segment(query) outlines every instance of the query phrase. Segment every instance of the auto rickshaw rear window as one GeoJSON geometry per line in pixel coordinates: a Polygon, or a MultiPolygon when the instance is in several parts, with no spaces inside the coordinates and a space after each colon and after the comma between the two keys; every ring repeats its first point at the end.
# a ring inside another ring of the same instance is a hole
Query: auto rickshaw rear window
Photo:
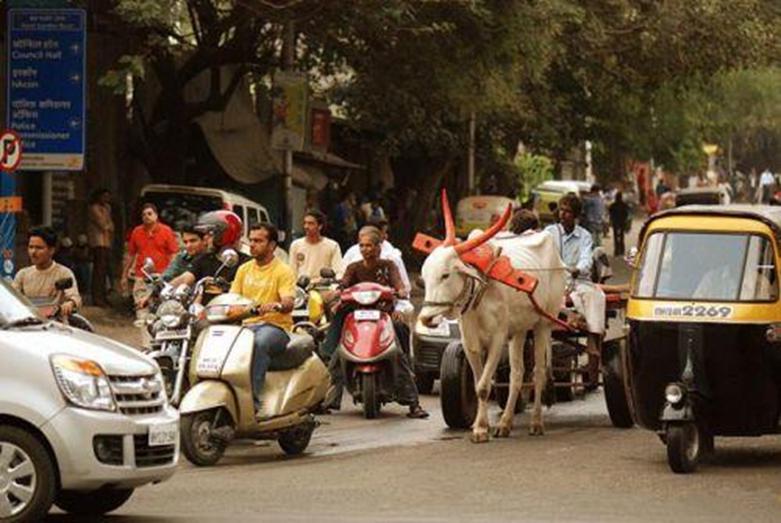
{"type": "Polygon", "coordinates": [[[778,297],[778,282],[773,245],[769,239],[763,236],[746,234],[663,231],[652,234],[647,240],[633,294],[636,298],[657,298],[661,299],[736,302],[776,301],[778,297]]]}

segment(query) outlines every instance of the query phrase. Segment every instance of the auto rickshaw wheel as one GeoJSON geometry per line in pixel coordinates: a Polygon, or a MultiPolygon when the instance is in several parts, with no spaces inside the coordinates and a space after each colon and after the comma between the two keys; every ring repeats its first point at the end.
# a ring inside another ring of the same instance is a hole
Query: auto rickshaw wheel
{"type": "Polygon", "coordinates": [[[603,364],[602,375],[605,400],[608,412],[612,425],[617,428],[630,428],[634,426],[634,422],[628,402],[626,388],[622,377],[621,368],[622,347],[620,342],[610,342],[603,348],[603,364]]]}
{"type": "Polygon", "coordinates": [[[701,446],[700,431],[694,422],[685,422],[681,423],[672,423],[667,426],[666,431],[666,440],[668,463],[673,472],[681,474],[694,472],[697,466],[701,453],[701,446]]]}

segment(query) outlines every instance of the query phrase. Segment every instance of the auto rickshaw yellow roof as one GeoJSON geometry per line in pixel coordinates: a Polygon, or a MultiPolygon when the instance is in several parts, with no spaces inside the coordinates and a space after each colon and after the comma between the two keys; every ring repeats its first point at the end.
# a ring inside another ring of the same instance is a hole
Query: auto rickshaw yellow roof
{"type": "Polygon", "coordinates": [[[745,218],[761,221],[771,229],[777,241],[781,242],[781,206],[738,204],[728,205],[688,205],[659,212],[651,216],[643,225],[640,231],[638,243],[641,243],[650,225],[659,219],[672,216],[689,216],[745,218]]]}

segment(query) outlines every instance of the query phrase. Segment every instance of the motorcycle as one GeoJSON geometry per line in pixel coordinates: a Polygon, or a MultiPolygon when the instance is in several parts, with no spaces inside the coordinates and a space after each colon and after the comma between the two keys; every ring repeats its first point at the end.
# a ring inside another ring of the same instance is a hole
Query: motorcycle
{"type": "Polygon", "coordinates": [[[383,404],[394,401],[396,377],[396,361],[402,348],[396,336],[391,316],[395,303],[395,290],[375,283],[360,283],[341,292],[342,307],[349,307],[353,309],[345,318],[337,353],[340,358],[346,388],[352,395],[355,401],[363,404],[364,417],[368,419],[376,418],[383,404]]]}
{"type": "Polygon", "coordinates": [[[324,337],[330,321],[330,310],[326,303],[328,294],[334,292],[336,287],[335,274],[333,270],[325,268],[321,270],[321,279],[313,283],[308,276],[303,275],[299,277],[296,283],[296,294],[292,313],[294,324],[294,331],[301,331],[310,335],[319,343],[324,337]]]}
{"type": "Polygon", "coordinates": [[[330,376],[324,364],[314,353],[314,341],[310,335],[293,333],[285,351],[272,359],[261,394],[262,408],[259,421],[255,414],[251,376],[252,355],[254,348],[254,332],[241,324],[241,320],[257,314],[256,304],[243,296],[228,293],[217,297],[206,306],[206,319],[210,325],[199,336],[194,349],[190,377],[192,386],[180,403],[182,450],[188,460],[199,466],[212,466],[220,460],[231,441],[237,437],[258,440],[276,440],[285,453],[291,455],[300,454],[307,448],[314,430],[318,425],[313,414],[322,405],[330,384],[330,376]]]}
{"type": "Polygon", "coordinates": [[[151,260],[146,260],[142,270],[145,278],[152,286],[152,313],[147,317],[146,325],[152,341],[147,355],[155,360],[160,368],[163,376],[167,395],[172,405],[177,406],[190,386],[189,376],[190,353],[198,332],[198,325],[205,317],[205,309],[199,302],[199,297],[203,294],[204,288],[214,280],[226,266],[224,262],[217,270],[214,277],[205,277],[198,281],[191,290],[189,286],[183,284],[175,288],[152,272],[154,265],[151,260]]]}
{"type": "Polygon", "coordinates": [[[30,298],[30,300],[42,316],[48,319],[52,319],[61,323],[89,332],[95,332],[94,328],[91,323],[85,317],[75,311],[70,316],[64,316],[61,312],[61,307],[65,300],[65,291],[73,287],[74,283],[73,278],[68,277],[60,279],[55,282],[56,295],[52,298],[30,298]]]}

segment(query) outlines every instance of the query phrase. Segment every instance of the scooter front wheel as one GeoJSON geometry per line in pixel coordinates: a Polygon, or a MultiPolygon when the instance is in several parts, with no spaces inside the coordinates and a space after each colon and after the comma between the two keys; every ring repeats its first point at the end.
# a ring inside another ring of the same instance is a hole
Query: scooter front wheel
{"type": "Polygon", "coordinates": [[[377,374],[362,374],[362,393],[364,416],[367,419],[373,419],[378,416],[380,409],[380,404],[377,389],[377,374]]]}
{"type": "Polygon", "coordinates": [[[316,426],[314,422],[304,424],[289,431],[281,435],[278,442],[283,451],[288,455],[298,455],[304,452],[308,446],[313,432],[316,426]]]}
{"type": "Polygon", "coordinates": [[[220,418],[225,419],[230,423],[230,417],[225,413],[221,413],[219,408],[195,413],[182,415],[180,424],[181,434],[182,451],[188,460],[196,466],[214,466],[224,454],[228,441],[219,437],[218,428],[225,428],[232,432],[232,425],[218,427],[217,423],[220,418]]]}

